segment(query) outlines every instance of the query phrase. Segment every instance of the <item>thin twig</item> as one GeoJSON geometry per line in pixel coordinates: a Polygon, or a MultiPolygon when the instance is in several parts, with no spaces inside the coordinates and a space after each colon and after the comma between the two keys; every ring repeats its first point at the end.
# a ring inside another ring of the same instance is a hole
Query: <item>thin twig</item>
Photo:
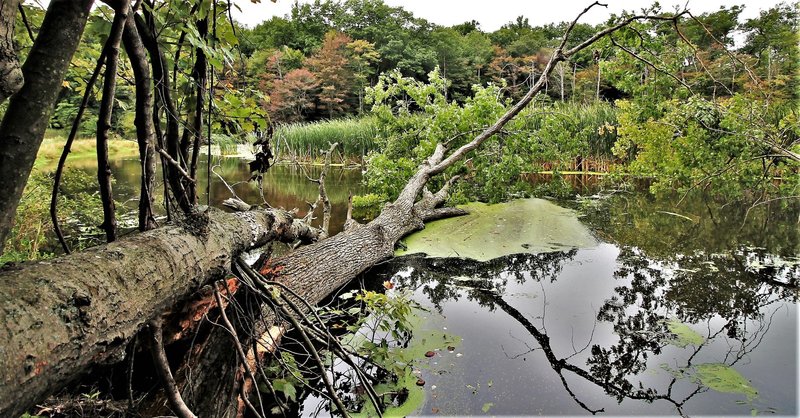
{"type": "MultiPolygon", "coordinates": [[[[216,285],[214,287],[214,296],[220,311],[221,317],[226,328],[231,335],[238,355],[244,369],[247,375],[257,387],[257,380],[249,366],[246,354],[245,354],[235,329],[228,318],[220,295],[216,285]]],[[[243,400],[257,417],[263,417],[267,416],[264,412],[262,403],[259,395],[260,413],[256,411],[252,404],[248,401],[246,396],[243,395],[243,400]]]]}
{"type": "Polygon", "coordinates": [[[194,179],[182,168],[180,163],[171,157],[168,152],[158,146],[156,149],[159,154],[180,174],[188,181],[192,183],[196,183],[195,179],[194,179]]]}
{"type": "Polygon", "coordinates": [[[28,35],[30,40],[35,43],[35,38],[32,31],[31,26],[28,21],[25,10],[21,2],[18,5],[18,9],[22,20],[24,25],[27,30],[28,35]]]}
{"type": "Polygon", "coordinates": [[[694,93],[690,86],[685,82],[673,74],[657,66],[650,61],[639,55],[633,51],[618,43],[616,41],[613,37],[609,37],[612,44],[626,53],[632,57],[640,61],[648,66],[652,68],[656,71],[670,77],[676,81],[689,91],[689,93],[693,95],[694,93]]]}
{"type": "Polygon", "coordinates": [[[63,149],[55,172],[51,196],[50,213],[54,231],[65,253],[70,254],[70,248],[66,242],[58,220],[57,211],[57,202],[60,185],[67,157],[71,151],[71,147],[76,137],[84,113],[88,104],[95,83],[105,62],[106,54],[106,48],[103,48],[95,66],[95,68],[89,80],[86,84],[84,95],[77,113],[72,125],[69,135],[63,149]]]}

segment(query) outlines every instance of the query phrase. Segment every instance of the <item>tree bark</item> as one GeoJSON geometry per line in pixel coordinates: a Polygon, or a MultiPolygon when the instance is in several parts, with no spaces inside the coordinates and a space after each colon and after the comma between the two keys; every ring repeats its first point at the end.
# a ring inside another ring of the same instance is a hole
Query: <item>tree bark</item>
{"type": "Polygon", "coordinates": [[[116,81],[119,53],[119,49],[129,10],[129,0],[123,0],[116,10],[109,36],[109,41],[105,44],[106,63],[103,88],[103,93],[98,116],[96,138],[96,151],[98,167],[97,176],[104,217],[101,227],[105,232],[107,242],[114,242],[117,238],[117,225],[112,187],[112,174],[109,162],[108,151],[109,133],[111,129],[112,118],[116,88],[116,81]]]}
{"type": "Polygon", "coordinates": [[[230,214],[212,209],[189,217],[184,223],[141,233],[116,242],[46,262],[25,263],[0,270],[0,387],[0,416],[18,416],[50,393],[86,371],[92,364],[118,361],[123,354],[126,344],[146,323],[172,307],[210,280],[228,271],[232,258],[244,251],[274,240],[291,242],[298,239],[308,242],[316,240],[320,232],[293,218],[287,211],[273,210],[230,214]]]}
{"type": "Polygon", "coordinates": [[[4,102],[6,99],[21,89],[24,81],[23,74],[19,64],[13,41],[16,15],[20,3],[19,0],[4,0],[0,7],[0,103],[4,102]]]}
{"type": "Polygon", "coordinates": [[[145,231],[155,228],[155,216],[153,211],[156,181],[156,134],[153,117],[154,102],[153,93],[152,77],[145,49],[135,23],[134,14],[130,13],[127,19],[123,36],[123,41],[135,77],[136,113],[134,123],[136,128],[142,172],[141,188],[139,203],[139,231],[145,231]]]}
{"type": "MultiPolygon", "coordinates": [[[[182,168],[186,170],[185,159],[180,150],[179,125],[179,115],[173,99],[166,59],[154,35],[143,18],[136,14],[135,19],[136,25],[144,46],[149,53],[155,87],[159,102],[165,111],[166,129],[162,142],[163,147],[171,158],[179,163],[182,168]]],[[[184,213],[191,213],[192,205],[187,187],[194,187],[189,184],[175,167],[166,166],[169,187],[179,206],[184,213]]],[[[144,12],[149,15],[148,8],[144,7],[144,12]]],[[[147,20],[153,20],[152,16],[147,20]]]]}
{"type": "Polygon", "coordinates": [[[50,3],[36,40],[22,69],[25,82],[22,88],[11,97],[7,110],[0,125],[0,254],[11,229],[18,204],[31,171],[38,150],[41,143],[71,59],[80,41],[93,0],[55,0],[50,3]]]}

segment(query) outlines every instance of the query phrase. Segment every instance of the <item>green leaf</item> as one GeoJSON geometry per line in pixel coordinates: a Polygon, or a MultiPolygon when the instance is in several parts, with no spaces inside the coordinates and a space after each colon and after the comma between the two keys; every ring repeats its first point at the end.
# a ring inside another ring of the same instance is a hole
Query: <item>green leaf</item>
{"type": "Polygon", "coordinates": [[[221,70],[223,67],[223,62],[220,60],[211,56],[208,57],[208,62],[217,70],[221,70]]]}
{"type": "Polygon", "coordinates": [[[277,379],[272,382],[273,387],[277,391],[283,392],[288,399],[293,401],[296,400],[296,389],[294,385],[290,382],[284,379],[277,379]]]}

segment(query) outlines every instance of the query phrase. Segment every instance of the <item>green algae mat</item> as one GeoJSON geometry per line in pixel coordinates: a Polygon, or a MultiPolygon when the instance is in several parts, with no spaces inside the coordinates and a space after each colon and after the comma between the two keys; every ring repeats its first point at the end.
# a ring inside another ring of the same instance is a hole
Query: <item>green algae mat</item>
{"type": "Polygon", "coordinates": [[[458,257],[486,261],[506,255],[522,253],[538,253],[560,251],[576,248],[585,248],[595,246],[597,241],[585,225],[579,221],[574,211],[559,206],[547,200],[533,198],[492,205],[481,203],[471,203],[460,207],[470,212],[469,215],[427,223],[425,229],[410,235],[404,239],[407,249],[395,252],[397,256],[424,253],[431,257],[458,257]]]}

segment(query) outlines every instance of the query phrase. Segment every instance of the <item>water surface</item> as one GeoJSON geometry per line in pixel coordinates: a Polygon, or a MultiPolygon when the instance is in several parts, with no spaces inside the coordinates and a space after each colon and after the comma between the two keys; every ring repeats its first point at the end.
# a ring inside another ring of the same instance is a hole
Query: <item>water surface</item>
{"type": "Polygon", "coordinates": [[[460,336],[463,342],[452,352],[439,348],[431,359],[420,359],[426,397],[418,415],[584,415],[592,413],[614,415],[732,415],[771,414],[797,416],[797,299],[799,239],[796,207],[775,207],[747,212],[747,208],[690,198],[677,208],[671,200],[655,199],[643,192],[628,192],[614,197],[573,202],[601,241],[594,247],[538,254],[517,254],[482,262],[467,259],[412,256],[398,258],[371,273],[375,281],[391,280],[400,288],[413,289],[415,299],[429,310],[424,327],[460,336]]]}

